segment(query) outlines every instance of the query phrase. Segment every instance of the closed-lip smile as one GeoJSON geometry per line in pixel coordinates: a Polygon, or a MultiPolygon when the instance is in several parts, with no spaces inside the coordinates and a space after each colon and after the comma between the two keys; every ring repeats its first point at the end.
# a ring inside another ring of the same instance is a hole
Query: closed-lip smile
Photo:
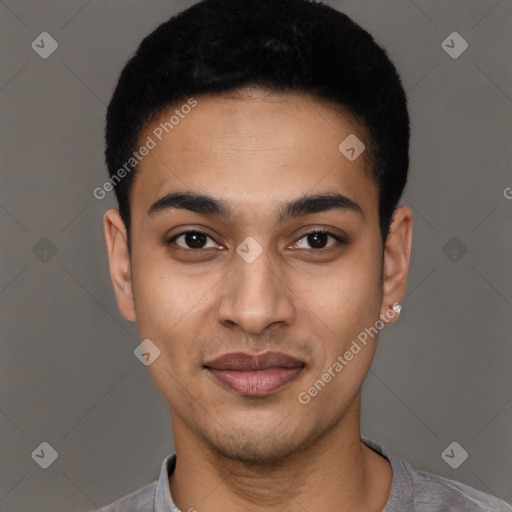
{"type": "Polygon", "coordinates": [[[204,366],[215,379],[228,388],[240,394],[251,396],[261,396],[274,392],[288,384],[304,370],[305,362],[284,353],[268,351],[260,354],[251,354],[243,352],[226,353],[219,357],[204,364],[204,366]]]}

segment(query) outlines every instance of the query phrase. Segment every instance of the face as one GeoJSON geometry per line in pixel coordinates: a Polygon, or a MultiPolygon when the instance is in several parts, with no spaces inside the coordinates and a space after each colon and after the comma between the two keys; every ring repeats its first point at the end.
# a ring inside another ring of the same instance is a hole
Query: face
{"type": "Polygon", "coordinates": [[[185,435],[230,458],[255,461],[281,458],[301,449],[342,423],[356,400],[374,354],[377,336],[361,342],[361,335],[385,314],[385,323],[393,322],[390,306],[402,298],[410,249],[410,211],[397,209],[393,233],[383,251],[379,227],[377,186],[367,174],[365,153],[351,162],[337,147],[352,133],[365,142],[358,126],[338,110],[311,97],[294,94],[273,94],[255,89],[238,96],[199,96],[195,107],[166,134],[159,127],[172,116],[175,107],[154,120],[141,136],[141,142],[150,137],[157,143],[140,162],[131,195],[132,255],[127,255],[125,229],[116,211],[106,212],[105,225],[113,281],[120,309],[126,317],[137,322],[141,339],[151,339],[161,353],[147,369],[171,408],[176,439],[185,435]]]}

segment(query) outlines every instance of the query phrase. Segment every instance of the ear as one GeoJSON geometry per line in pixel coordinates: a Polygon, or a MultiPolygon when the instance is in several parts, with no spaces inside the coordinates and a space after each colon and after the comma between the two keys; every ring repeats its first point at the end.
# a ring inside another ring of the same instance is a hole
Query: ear
{"type": "Polygon", "coordinates": [[[392,324],[398,319],[399,313],[393,310],[393,305],[400,303],[404,295],[407,281],[412,245],[412,214],[409,208],[402,206],[395,210],[392,220],[389,233],[385,242],[383,258],[383,297],[381,305],[381,320],[387,324],[392,324]]]}
{"type": "Polygon", "coordinates": [[[115,209],[109,209],[104,216],[104,231],[109,259],[110,273],[113,284],[117,302],[119,308],[124,317],[131,321],[136,321],[135,309],[131,276],[131,266],[130,257],[128,249],[126,228],[124,222],[120,216],[119,211],[115,209]]]}

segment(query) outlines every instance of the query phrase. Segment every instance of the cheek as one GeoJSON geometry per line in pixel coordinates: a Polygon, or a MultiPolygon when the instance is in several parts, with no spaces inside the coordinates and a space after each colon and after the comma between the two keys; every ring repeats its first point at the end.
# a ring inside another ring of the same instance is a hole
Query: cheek
{"type": "Polygon", "coordinates": [[[375,351],[379,329],[375,327],[380,313],[379,273],[372,270],[360,273],[355,266],[335,273],[323,286],[317,287],[314,295],[310,297],[310,302],[315,304],[314,311],[308,310],[308,318],[304,320],[309,326],[313,325],[317,327],[317,340],[321,357],[317,358],[310,377],[301,389],[302,397],[312,402],[310,412],[317,411],[320,415],[324,410],[335,416],[343,413],[359,391],[369,370],[375,351]]]}
{"type": "Polygon", "coordinates": [[[294,289],[305,309],[316,316],[318,322],[323,324],[327,333],[331,333],[335,337],[343,339],[349,334],[353,334],[354,329],[363,328],[373,324],[379,318],[381,297],[380,270],[380,263],[378,257],[373,257],[368,254],[361,254],[355,253],[353,257],[344,259],[321,272],[317,272],[313,275],[305,272],[297,274],[294,289]]]}
{"type": "Polygon", "coordinates": [[[158,261],[134,257],[133,269],[134,292],[137,323],[141,335],[151,338],[165,338],[171,336],[175,330],[179,330],[180,324],[189,322],[201,307],[203,297],[208,288],[209,278],[205,276],[204,280],[193,279],[184,275],[167,261],[158,261]]]}
{"type": "MultiPolygon", "coordinates": [[[[209,282],[199,283],[197,279],[192,283],[190,279],[183,276],[173,268],[165,269],[165,265],[153,265],[134,266],[134,288],[137,322],[140,339],[149,339],[155,343],[160,351],[159,357],[147,368],[155,384],[171,406],[178,406],[187,394],[184,390],[185,382],[194,377],[192,373],[198,371],[197,358],[197,346],[193,341],[199,339],[204,324],[203,311],[207,304],[209,296],[207,292],[212,286],[209,282]]],[[[205,277],[205,282],[210,279],[205,277]]]]}

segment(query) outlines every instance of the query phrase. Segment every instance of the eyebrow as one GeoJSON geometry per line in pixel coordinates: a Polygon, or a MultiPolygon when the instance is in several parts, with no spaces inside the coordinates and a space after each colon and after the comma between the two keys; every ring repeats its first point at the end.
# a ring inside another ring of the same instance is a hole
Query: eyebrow
{"type": "MultiPolygon", "coordinates": [[[[232,217],[232,209],[226,202],[207,195],[190,192],[177,192],[167,194],[152,204],[148,211],[149,216],[172,209],[182,209],[208,216],[214,216],[225,219],[232,217]]],[[[292,218],[334,210],[343,210],[357,213],[364,217],[364,213],[361,207],[353,200],[343,195],[332,192],[319,194],[305,195],[286,203],[281,208],[278,223],[282,223],[292,218]]]]}

